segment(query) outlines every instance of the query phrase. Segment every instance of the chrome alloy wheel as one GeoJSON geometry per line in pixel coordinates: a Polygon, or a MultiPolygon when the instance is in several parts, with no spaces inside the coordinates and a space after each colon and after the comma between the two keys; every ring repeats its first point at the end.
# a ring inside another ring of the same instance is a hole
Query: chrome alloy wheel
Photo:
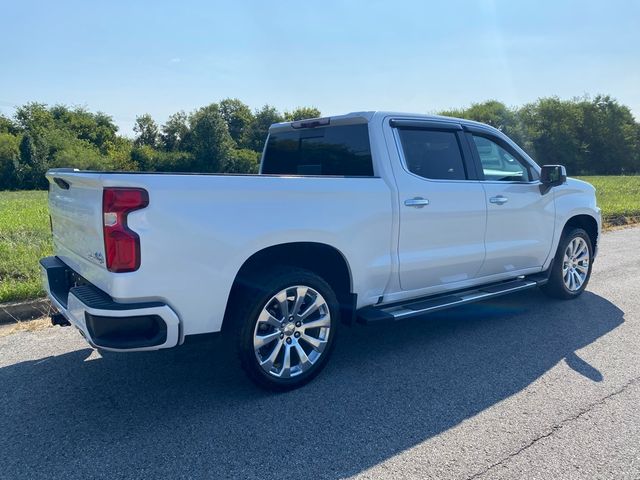
{"type": "Polygon", "coordinates": [[[565,287],[570,291],[574,292],[580,290],[588,275],[590,258],[588,245],[584,239],[580,237],[575,237],[568,244],[564,254],[562,269],[563,279],[565,287]]]}
{"type": "Polygon", "coordinates": [[[281,290],[266,303],[257,320],[253,336],[253,344],[256,357],[261,368],[270,375],[279,378],[290,378],[301,374],[313,366],[319,359],[328,343],[331,327],[331,319],[328,304],[322,295],[310,287],[298,285],[281,290]]]}

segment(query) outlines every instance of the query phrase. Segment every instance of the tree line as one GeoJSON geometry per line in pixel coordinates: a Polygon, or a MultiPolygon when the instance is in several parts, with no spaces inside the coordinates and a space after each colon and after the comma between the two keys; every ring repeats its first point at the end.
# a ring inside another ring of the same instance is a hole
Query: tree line
{"type": "MultiPolygon", "coordinates": [[[[322,113],[315,107],[301,107],[291,111],[281,112],[268,104],[254,111],[238,99],[225,99],[188,113],[181,111],[172,115],[161,126],[147,113],[136,118],[133,140],[118,134],[118,128],[111,116],[101,112],[93,113],[84,108],[61,105],[49,106],[39,103],[29,103],[19,107],[11,118],[0,115],[0,189],[38,189],[48,187],[44,174],[49,168],[61,167],[100,170],[191,172],[255,173],[258,169],[260,156],[269,127],[272,123],[318,117],[322,113]]],[[[490,124],[506,133],[527,151],[540,164],[564,164],[571,175],[640,173],[640,126],[629,109],[608,95],[563,100],[555,97],[542,98],[517,108],[511,108],[496,100],[473,104],[467,108],[444,111],[439,114],[471,119],[490,124]]]]}
{"type": "Polygon", "coordinates": [[[509,108],[497,101],[489,101],[472,105],[468,108],[443,112],[440,114],[470,119],[489,124],[501,130],[522,147],[539,165],[550,164],[561,164],[566,166],[569,175],[615,175],[640,173],[640,124],[635,119],[630,109],[608,95],[598,95],[592,98],[588,96],[565,100],[554,97],[541,98],[518,108],[509,108]]]}

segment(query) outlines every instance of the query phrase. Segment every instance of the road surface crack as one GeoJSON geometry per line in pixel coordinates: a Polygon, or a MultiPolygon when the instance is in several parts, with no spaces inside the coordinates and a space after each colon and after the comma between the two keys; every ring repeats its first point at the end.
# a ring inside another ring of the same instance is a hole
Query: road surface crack
{"type": "Polygon", "coordinates": [[[472,480],[483,476],[490,471],[522,453],[542,440],[550,437],[565,426],[577,420],[595,408],[606,403],[609,399],[622,393],[630,387],[640,381],[640,377],[636,377],[627,382],[623,386],[607,395],[599,400],[579,410],[576,414],[564,419],[557,424],[553,425],[548,431],[536,437],[526,444],[514,452],[509,454],[500,460],[488,466],[484,469],[466,478],[466,480],[472,480]]]}

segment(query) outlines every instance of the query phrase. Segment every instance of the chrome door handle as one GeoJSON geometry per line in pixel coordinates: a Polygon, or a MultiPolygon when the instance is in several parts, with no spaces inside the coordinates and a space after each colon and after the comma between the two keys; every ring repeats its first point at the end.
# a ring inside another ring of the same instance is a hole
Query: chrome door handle
{"type": "Polygon", "coordinates": [[[429,200],[421,197],[413,197],[415,198],[405,200],[404,203],[405,206],[409,206],[419,208],[421,208],[427,205],[429,205],[429,200]]]}
{"type": "Polygon", "coordinates": [[[499,196],[492,197],[489,199],[490,203],[501,205],[505,204],[508,200],[508,198],[501,195],[497,195],[499,196]]]}

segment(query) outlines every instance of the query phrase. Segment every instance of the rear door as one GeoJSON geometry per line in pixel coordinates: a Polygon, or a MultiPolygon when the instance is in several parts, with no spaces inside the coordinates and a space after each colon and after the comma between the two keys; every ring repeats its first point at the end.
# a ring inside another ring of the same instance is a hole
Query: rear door
{"type": "Polygon", "coordinates": [[[552,192],[542,196],[540,191],[538,175],[532,164],[524,158],[502,138],[487,131],[471,129],[467,136],[476,160],[485,193],[485,200],[487,208],[486,259],[478,276],[484,276],[541,267],[549,254],[554,232],[555,206],[552,192]]]}
{"type": "Polygon", "coordinates": [[[476,176],[470,150],[460,125],[455,123],[426,121],[391,120],[401,162],[394,162],[393,167],[399,192],[400,216],[399,243],[398,249],[401,290],[415,290],[471,280],[477,276],[485,256],[484,240],[487,208],[484,197],[484,190],[478,181],[470,180],[476,176]]]}

